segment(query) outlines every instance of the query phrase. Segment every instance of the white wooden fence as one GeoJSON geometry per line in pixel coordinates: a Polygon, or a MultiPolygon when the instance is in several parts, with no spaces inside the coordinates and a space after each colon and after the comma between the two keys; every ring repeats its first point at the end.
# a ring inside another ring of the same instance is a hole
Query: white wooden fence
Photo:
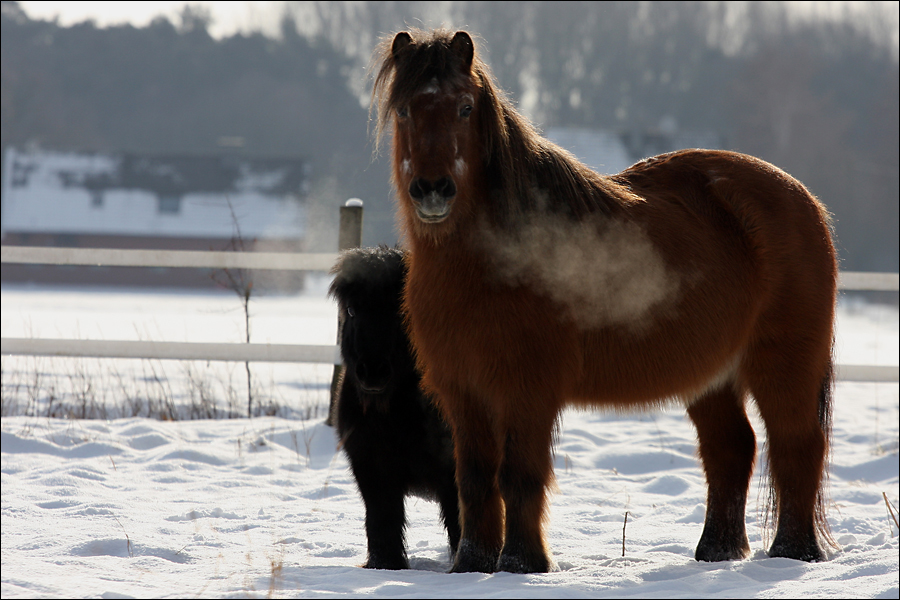
{"type": "MultiPolygon", "coordinates": [[[[0,352],[7,354],[39,356],[75,356],[79,357],[272,362],[323,363],[339,365],[341,361],[339,346],[238,343],[194,343],[172,342],[16,338],[3,337],[0,352]]],[[[2,263],[154,267],[228,268],[321,271],[329,271],[338,257],[338,253],[308,253],[304,254],[261,252],[240,253],[234,252],[218,252],[2,246],[2,263]]],[[[838,287],[844,290],[898,291],[900,287],[900,273],[841,272],[838,287]]],[[[877,365],[844,365],[836,365],[836,379],[847,381],[897,382],[900,378],[900,367],[877,365]]],[[[361,205],[359,214],[353,224],[361,229],[361,205]]],[[[342,217],[342,239],[346,238],[342,217]]],[[[342,248],[353,244],[341,241],[342,248]]]]}

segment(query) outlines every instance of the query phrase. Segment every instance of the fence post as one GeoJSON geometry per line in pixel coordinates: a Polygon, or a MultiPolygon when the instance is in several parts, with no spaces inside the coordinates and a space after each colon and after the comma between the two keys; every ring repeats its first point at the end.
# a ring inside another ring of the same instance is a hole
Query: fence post
{"type": "MultiPolygon", "coordinates": [[[[361,243],[363,214],[363,201],[357,198],[351,198],[346,201],[344,206],[340,207],[340,220],[338,242],[338,251],[341,252],[348,249],[360,247],[361,243]]],[[[334,368],[330,391],[330,402],[328,414],[325,424],[331,426],[335,425],[333,419],[337,388],[343,368],[343,364],[335,364],[334,368]]],[[[343,315],[339,312],[338,321],[337,343],[340,347],[343,315]]]]}

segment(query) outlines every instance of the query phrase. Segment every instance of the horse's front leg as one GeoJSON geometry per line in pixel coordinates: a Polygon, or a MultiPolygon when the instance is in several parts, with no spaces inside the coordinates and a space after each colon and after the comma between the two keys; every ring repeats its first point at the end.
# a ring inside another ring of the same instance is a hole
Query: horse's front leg
{"type": "Polygon", "coordinates": [[[506,508],[506,528],[505,542],[499,562],[498,570],[521,573],[548,572],[552,565],[543,535],[543,527],[547,512],[546,490],[553,478],[551,452],[552,434],[557,412],[552,404],[521,407],[509,420],[499,481],[506,508]]]}
{"type": "Polygon", "coordinates": [[[494,415],[487,411],[482,401],[470,395],[461,394],[454,397],[444,397],[444,411],[453,429],[456,463],[456,475],[460,501],[459,506],[462,536],[451,572],[495,572],[503,542],[503,526],[504,510],[498,483],[498,474],[501,452],[494,415]]]}

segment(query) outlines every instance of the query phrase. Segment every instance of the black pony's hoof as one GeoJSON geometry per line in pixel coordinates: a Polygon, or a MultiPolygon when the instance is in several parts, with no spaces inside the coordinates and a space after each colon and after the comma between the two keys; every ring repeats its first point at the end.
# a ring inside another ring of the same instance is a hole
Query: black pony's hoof
{"type": "Polygon", "coordinates": [[[499,551],[495,552],[489,552],[477,547],[468,540],[464,539],[460,541],[453,567],[451,568],[450,573],[464,573],[471,572],[492,573],[496,571],[497,562],[499,551]]]}

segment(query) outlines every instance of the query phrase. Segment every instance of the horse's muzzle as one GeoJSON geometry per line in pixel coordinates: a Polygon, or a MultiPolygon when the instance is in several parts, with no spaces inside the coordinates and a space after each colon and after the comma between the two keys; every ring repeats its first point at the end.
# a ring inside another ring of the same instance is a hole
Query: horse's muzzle
{"type": "Polygon", "coordinates": [[[427,223],[437,223],[443,221],[450,213],[452,200],[456,194],[456,185],[451,177],[443,177],[434,182],[421,178],[416,178],[410,183],[409,194],[415,205],[416,213],[419,219],[427,223]]]}

